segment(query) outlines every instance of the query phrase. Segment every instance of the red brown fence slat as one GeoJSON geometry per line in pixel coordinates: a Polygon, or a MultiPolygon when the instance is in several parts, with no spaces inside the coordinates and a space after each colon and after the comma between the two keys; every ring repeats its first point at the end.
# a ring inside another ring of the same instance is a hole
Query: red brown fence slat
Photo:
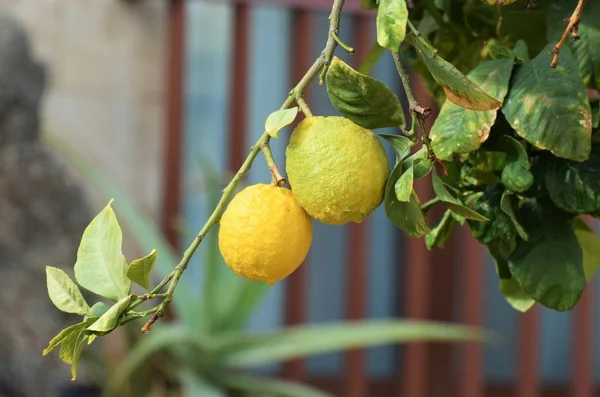
{"type": "Polygon", "coordinates": [[[518,337],[517,348],[517,384],[515,390],[515,397],[539,397],[541,391],[539,378],[540,368],[539,364],[540,350],[539,339],[540,341],[540,307],[536,305],[526,313],[519,316],[518,321],[517,333],[518,337]]]}
{"type": "MultiPolygon", "coordinates": [[[[367,285],[369,280],[366,261],[368,252],[368,233],[370,222],[367,220],[360,224],[351,224],[349,228],[348,251],[348,275],[346,289],[346,317],[351,320],[358,320],[364,318],[367,313],[366,305],[368,297],[367,285]]],[[[366,354],[364,350],[357,350],[346,353],[344,370],[345,396],[350,397],[367,397],[367,371],[365,358],[366,354]]],[[[356,52],[352,59],[354,67],[359,67],[368,52],[373,39],[372,30],[372,18],[365,16],[355,16],[353,23],[353,39],[350,45],[354,47],[356,52]]]]}
{"type": "Polygon", "coordinates": [[[168,242],[174,247],[179,246],[179,234],[175,226],[175,221],[180,213],[181,187],[181,175],[183,108],[183,91],[184,65],[185,53],[184,49],[185,15],[185,2],[181,0],[171,0],[169,4],[168,17],[168,36],[166,74],[166,87],[165,100],[166,104],[165,127],[165,149],[163,190],[165,194],[163,198],[162,213],[162,229],[168,242]]]}
{"type": "MultiPolygon", "coordinates": [[[[403,263],[405,270],[404,288],[405,292],[405,316],[412,319],[427,319],[429,314],[430,295],[430,283],[431,269],[433,265],[432,258],[421,239],[405,238],[403,263]]],[[[430,346],[424,343],[412,343],[404,346],[404,355],[401,362],[399,378],[402,383],[398,395],[404,397],[426,397],[428,393],[428,369],[429,359],[428,352],[430,346]]],[[[413,89],[418,101],[422,102],[422,106],[430,106],[436,110],[436,106],[429,97],[417,74],[412,74],[411,78],[413,89]]],[[[415,190],[421,199],[425,200],[433,195],[432,187],[430,181],[426,178],[415,181],[415,190]]],[[[431,125],[431,120],[435,115],[436,111],[427,122],[429,128],[431,125]]]]}
{"type": "Polygon", "coordinates": [[[250,7],[246,4],[236,3],[234,7],[233,40],[234,46],[232,46],[231,51],[233,70],[233,74],[231,82],[230,103],[231,114],[237,115],[230,119],[228,147],[229,149],[229,171],[236,172],[244,161],[246,148],[247,105],[246,103],[248,88],[249,48],[251,28],[250,23],[250,7]]]}
{"type": "MultiPolygon", "coordinates": [[[[304,10],[294,10],[292,17],[292,30],[290,40],[290,50],[291,78],[290,87],[296,84],[302,77],[312,61],[313,25],[313,17],[311,12],[304,10]],[[297,40],[300,36],[304,40],[297,40]]],[[[284,320],[286,325],[293,325],[300,324],[306,321],[307,274],[306,268],[309,258],[287,279],[285,293],[285,307],[284,320]]],[[[304,360],[292,360],[284,365],[283,372],[286,378],[302,381],[306,379],[306,372],[304,360]]],[[[310,90],[304,94],[306,100],[310,105],[310,90]]]]}
{"type": "Polygon", "coordinates": [[[571,373],[571,392],[568,397],[592,397],[594,394],[594,350],[592,347],[594,344],[594,283],[590,282],[576,308],[574,312],[574,319],[572,340],[574,345],[573,350],[571,373]]]}
{"type": "MultiPolygon", "coordinates": [[[[461,305],[462,313],[461,322],[475,326],[483,326],[484,300],[484,282],[485,270],[484,249],[472,236],[466,226],[460,230],[460,248],[461,256],[459,260],[462,265],[460,270],[461,284],[461,305]]],[[[458,397],[484,397],[484,381],[482,347],[481,343],[467,343],[460,346],[461,351],[458,378],[458,397]]]]}

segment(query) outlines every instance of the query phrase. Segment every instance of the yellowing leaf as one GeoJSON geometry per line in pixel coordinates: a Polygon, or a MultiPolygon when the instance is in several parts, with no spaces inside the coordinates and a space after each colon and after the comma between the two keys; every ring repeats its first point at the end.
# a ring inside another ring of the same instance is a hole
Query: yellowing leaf
{"type": "Polygon", "coordinates": [[[502,105],[499,101],[491,97],[457,69],[450,63],[437,54],[431,46],[421,37],[416,37],[412,34],[407,37],[407,42],[416,48],[435,81],[443,88],[448,100],[466,109],[475,110],[490,110],[497,109],[502,105]]]}
{"type": "Polygon", "coordinates": [[[116,303],[107,311],[91,325],[86,329],[87,331],[102,335],[111,331],[117,326],[120,317],[128,308],[132,299],[131,295],[122,299],[116,303]]]}
{"type": "Polygon", "coordinates": [[[294,107],[287,109],[281,109],[274,112],[269,115],[266,120],[265,125],[265,130],[270,136],[274,138],[278,138],[278,134],[281,129],[290,124],[294,121],[297,115],[298,111],[298,107],[294,107]]]}
{"type": "Polygon", "coordinates": [[[377,41],[379,45],[394,52],[398,52],[400,45],[404,41],[406,34],[406,29],[408,17],[408,12],[407,5],[405,0],[380,0],[378,9],[376,22],[377,28],[377,41]]]}

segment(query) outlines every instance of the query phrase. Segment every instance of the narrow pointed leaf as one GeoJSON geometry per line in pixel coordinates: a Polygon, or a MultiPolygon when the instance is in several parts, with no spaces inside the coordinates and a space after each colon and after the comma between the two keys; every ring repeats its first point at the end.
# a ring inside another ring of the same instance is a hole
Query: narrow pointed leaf
{"type": "Polygon", "coordinates": [[[561,52],[560,63],[556,69],[550,68],[552,44],[549,44],[537,57],[521,66],[512,79],[511,88],[502,109],[507,120],[515,131],[528,142],[540,149],[548,150],[556,156],[582,162],[588,158],[591,148],[592,117],[586,91],[571,52],[566,46],[561,52]]]}
{"type": "Polygon", "coordinates": [[[221,346],[216,350],[223,359],[222,363],[227,366],[234,367],[244,367],[264,365],[284,361],[290,359],[307,357],[319,354],[403,342],[428,341],[485,341],[488,336],[480,329],[442,323],[410,321],[389,321],[351,322],[327,325],[309,325],[277,332],[242,337],[238,335],[222,337],[221,341],[215,341],[216,346],[221,346]]]}
{"type": "Polygon", "coordinates": [[[514,192],[525,192],[534,184],[534,175],[529,171],[530,167],[530,164],[527,152],[523,146],[516,140],[509,136],[501,136],[500,142],[505,152],[507,153],[506,162],[501,175],[501,179],[506,188],[514,192]]]}
{"type": "Polygon", "coordinates": [[[408,18],[408,8],[405,0],[379,0],[379,6],[376,19],[377,31],[377,41],[379,45],[394,52],[398,52],[401,44],[404,40],[406,35],[406,29],[408,18]]]}
{"type": "Polygon", "coordinates": [[[434,168],[432,176],[433,188],[435,193],[439,199],[447,205],[449,209],[459,215],[468,219],[479,221],[489,221],[489,219],[480,214],[468,207],[464,205],[449,192],[437,174],[436,170],[434,168]]]}
{"type": "Polygon", "coordinates": [[[443,248],[446,242],[450,236],[452,231],[457,223],[457,222],[453,216],[451,211],[447,210],[444,214],[442,218],[429,234],[425,235],[425,240],[427,249],[430,250],[435,247],[439,248],[443,248]]]}
{"type": "Polygon", "coordinates": [[[408,162],[413,165],[414,171],[414,178],[417,179],[423,178],[431,172],[433,168],[433,163],[429,157],[429,150],[424,146],[416,152],[411,156],[403,161],[405,162],[404,167],[409,166],[408,162]]]}
{"type": "Polygon", "coordinates": [[[74,346],[73,350],[71,366],[72,381],[76,380],[77,376],[78,367],[81,355],[84,347],[85,347],[88,336],[81,332],[80,332],[74,346]]]}
{"type": "Polygon", "coordinates": [[[46,355],[49,353],[66,340],[73,337],[96,320],[92,318],[73,325],[69,327],[64,329],[51,340],[47,348],[45,348],[42,354],[46,355]]]}
{"type": "Polygon", "coordinates": [[[398,135],[387,134],[379,134],[380,137],[385,139],[394,149],[397,155],[397,161],[401,161],[409,155],[411,149],[412,143],[410,139],[406,137],[398,135]]]}
{"type": "Polygon", "coordinates": [[[274,112],[269,115],[266,120],[265,125],[265,130],[270,136],[274,138],[278,138],[278,134],[281,129],[294,122],[298,112],[298,107],[294,107],[287,109],[281,109],[274,112]]]}
{"type": "Polygon", "coordinates": [[[388,217],[396,226],[406,234],[413,237],[422,237],[429,233],[430,229],[428,225],[421,209],[421,204],[417,195],[413,188],[409,202],[403,202],[399,201],[396,195],[395,188],[396,183],[403,173],[403,164],[399,163],[395,167],[390,176],[386,185],[384,198],[385,206],[385,210],[388,217]]]}
{"type": "Polygon", "coordinates": [[[480,88],[451,64],[438,55],[428,43],[426,43],[422,37],[416,37],[412,34],[407,37],[407,42],[415,47],[423,59],[426,66],[437,83],[443,88],[448,100],[466,109],[475,110],[489,110],[498,109],[501,105],[501,103],[489,95],[480,88]]]}
{"type": "Polygon", "coordinates": [[[85,300],[78,287],[63,270],[52,267],[46,267],[47,285],[48,293],[51,300],[58,309],[64,312],[78,314],[84,316],[91,313],[91,309],[85,300]]]}
{"type": "Polygon", "coordinates": [[[107,298],[116,301],[128,295],[132,283],[125,275],[126,269],[123,265],[122,254],[122,233],[111,205],[112,200],[92,221],[85,230],[77,254],[77,261],[74,267],[76,279],[80,285],[90,291],[107,298]]]}
{"type": "MultiPolygon", "coordinates": [[[[430,133],[433,148],[437,157],[443,160],[451,160],[455,154],[465,154],[476,150],[488,139],[491,128],[496,119],[497,109],[477,111],[466,109],[448,100],[443,105],[439,115],[436,119],[430,133]]],[[[513,59],[499,59],[483,62],[469,74],[468,78],[500,103],[502,103],[508,91],[509,82],[513,67],[513,59]]]]}
{"type": "Polygon", "coordinates": [[[387,127],[405,127],[404,111],[398,98],[391,89],[381,82],[371,77],[358,72],[338,58],[334,57],[327,73],[327,92],[332,103],[341,114],[364,128],[373,129],[387,127]]]}
{"type": "Polygon", "coordinates": [[[127,268],[127,277],[132,281],[143,287],[147,290],[150,290],[150,276],[156,261],[157,255],[156,250],[152,250],[149,254],[144,257],[135,260],[130,263],[127,268]]]}
{"type": "Polygon", "coordinates": [[[527,241],[528,237],[527,233],[518,220],[515,213],[514,207],[515,207],[513,198],[515,197],[509,192],[505,191],[502,196],[500,204],[501,209],[511,220],[518,234],[523,240],[527,241]]]}

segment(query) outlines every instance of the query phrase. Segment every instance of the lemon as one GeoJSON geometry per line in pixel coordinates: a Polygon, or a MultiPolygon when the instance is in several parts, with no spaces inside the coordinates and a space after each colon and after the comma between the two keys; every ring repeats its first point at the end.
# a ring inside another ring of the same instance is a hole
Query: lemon
{"type": "Polygon", "coordinates": [[[271,285],[289,275],[299,267],[306,257],[312,241],[313,227],[311,219],[289,189],[263,184],[257,184],[245,188],[232,199],[221,219],[218,240],[220,250],[227,265],[237,274],[252,280],[262,280],[271,285]]]}
{"type": "Polygon", "coordinates": [[[293,193],[310,216],[328,224],[343,224],[349,222],[360,223],[380,205],[383,199],[385,186],[389,175],[389,164],[384,148],[375,134],[343,117],[317,117],[308,117],[300,122],[293,132],[286,153],[286,170],[293,193]]]}

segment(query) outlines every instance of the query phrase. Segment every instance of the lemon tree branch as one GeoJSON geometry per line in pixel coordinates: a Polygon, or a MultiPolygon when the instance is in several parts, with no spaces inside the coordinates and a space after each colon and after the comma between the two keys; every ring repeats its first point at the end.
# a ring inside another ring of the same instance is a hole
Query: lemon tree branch
{"type": "MultiPolygon", "coordinates": [[[[270,135],[265,131],[252,147],[246,159],[240,168],[225,188],[218,204],[201,230],[184,253],[180,262],[170,274],[166,276],[151,293],[157,294],[168,285],[168,289],[162,301],[155,309],[151,317],[142,328],[142,332],[149,332],[152,324],[164,315],[167,306],[172,300],[179,281],[195,252],[208,233],[219,221],[225,209],[227,203],[233,194],[236,187],[251,167],[256,157],[261,150],[265,153],[268,161],[270,151],[269,147],[270,135]]],[[[302,102],[302,95],[306,89],[323,70],[323,76],[332,58],[338,43],[336,39],[339,29],[344,0],[335,0],[330,15],[330,23],[328,39],[322,52],[299,82],[290,92],[280,109],[288,108],[298,101],[302,102]]],[[[139,297],[132,305],[139,305],[139,297]]]]}
{"type": "Polygon", "coordinates": [[[283,187],[287,183],[285,178],[281,174],[276,164],[269,143],[264,143],[261,150],[262,150],[267,162],[268,167],[272,174],[274,183],[279,187],[283,187]]]}
{"type": "Polygon", "coordinates": [[[566,41],[569,34],[570,33],[573,40],[579,40],[579,33],[578,33],[582,10],[586,0],[579,0],[577,5],[571,16],[567,20],[568,23],[566,28],[557,44],[554,47],[552,51],[553,57],[551,63],[552,68],[557,68],[560,52],[566,41]]]}

